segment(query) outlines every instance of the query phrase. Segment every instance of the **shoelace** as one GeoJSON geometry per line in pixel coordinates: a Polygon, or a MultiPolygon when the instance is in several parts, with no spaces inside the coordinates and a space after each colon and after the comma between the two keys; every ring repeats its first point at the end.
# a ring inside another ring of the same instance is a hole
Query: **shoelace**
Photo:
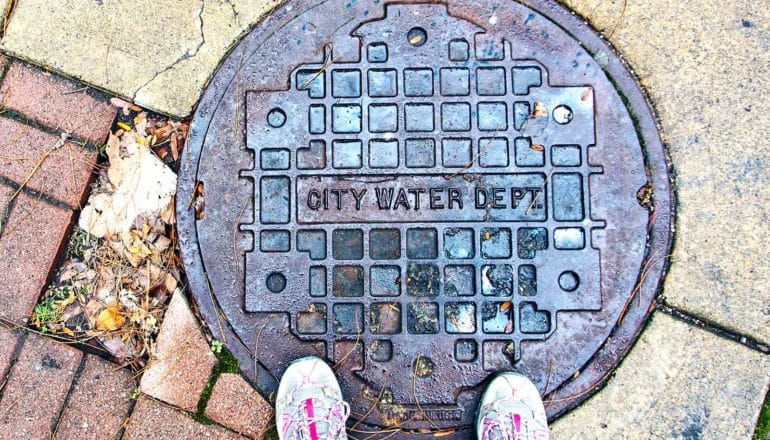
{"type": "Polygon", "coordinates": [[[324,436],[330,440],[336,439],[345,431],[345,423],[350,414],[350,408],[347,402],[341,401],[334,403],[331,407],[325,408],[323,400],[315,398],[310,398],[301,402],[293,414],[282,414],[283,429],[284,438],[290,438],[286,435],[291,431],[294,435],[291,439],[302,440],[319,440],[318,430],[319,424],[326,424],[328,430],[324,436]],[[322,415],[317,416],[316,411],[320,409],[322,415]]]}
{"type": "Polygon", "coordinates": [[[482,422],[484,427],[482,433],[482,440],[546,440],[548,437],[547,431],[540,429],[535,426],[530,426],[530,421],[527,417],[522,418],[520,414],[513,411],[511,405],[517,401],[513,393],[510,397],[500,399],[492,403],[489,413],[494,413],[495,417],[484,417],[482,422]]]}
{"type": "Polygon", "coordinates": [[[484,427],[482,434],[482,440],[490,440],[493,433],[499,434],[499,440],[529,440],[524,437],[521,424],[521,418],[519,414],[509,413],[510,421],[498,411],[495,411],[497,418],[491,418],[485,417],[483,421],[484,427]]]}

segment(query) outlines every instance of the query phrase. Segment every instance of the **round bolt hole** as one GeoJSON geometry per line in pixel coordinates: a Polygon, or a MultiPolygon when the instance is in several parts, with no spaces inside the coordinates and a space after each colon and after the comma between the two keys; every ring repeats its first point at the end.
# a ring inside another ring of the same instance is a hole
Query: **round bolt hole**
{"type": "Polygon", "coordinates": [[[268,123],[271,127],[278,128],[284,125],[286,121],[286,115],[283,110],[278,108],[274,108],[268,113],[267,118],[268,123]]]}
{"type": "Polygon", "coordinates": [[[563,125],[569,123],[573,118],[573,112],[568,106],[564,105],[560,105],[553,109],[553,119],[558,123],[563,125]]]}
{"type": "Polygon", "coordinates": [[[564,271],[559,277],[558,281],[559,285],[564,291],[571,292],[577,289],[580,283],[579,277],[575,272],[571,271],[564,271]]]}
{"type": "Polygon", "coordinates": [[[414,27],[408,31],[407,36],[408,42],[413,46],[418,47],[424,45],[427,40],[427,32],[423,28],[419,27],[414,27]]]}
{"type": "Polygon", "coordinates": [[[274,293],[279,293],[285,289],[286,285],[286,279],[284,275],[278,272],[272,272],[267,276],[266,281],[267,288],[274,293]]]}

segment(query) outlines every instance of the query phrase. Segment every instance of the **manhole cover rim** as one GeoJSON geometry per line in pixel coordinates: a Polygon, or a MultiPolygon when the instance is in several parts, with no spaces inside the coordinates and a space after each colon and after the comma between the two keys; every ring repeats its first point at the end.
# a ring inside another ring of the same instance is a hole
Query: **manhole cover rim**
{"type": "MultiPolygon", "coordinates": [[[[626,106],[634,118],[648,168],[666,172],[656,172],[648,176],[656,197],[655,214],[649,227],[647,256],[668,256],[672,242],[672,227],[674,222],[672,185],[668,178],[669,160],[657,129],[657,123],[646,97],[635,77],[616,52],[591,28],[579,17],[555,2],[544,0],[530,0],[520,2],[560,26],[583,45],[589,54],[606,53],[608,62],[603,68],[621,96],[626,98],[626,106]]],[[[181,250],[191,289],[195,292],[209,292],[210,286],[199,248],[194,210],[190,208],[197,180],[197,170],[203,144],[213,115],[228,88],[236,78],[238,56],[230,55],[218,68],[197,107],[179,175],[177,201],[177,225],[181,250]]],[[[620,323],[592,358],[579,370],[582,374],[565,382],[547,397],[549,418],[554,418],[575,407],[603,384],[634,342],[651,311],[650,307],[663,281],[667,266],[666,260],[653,266],[646,275],[637,294],[643,308],[631,306],[620,323]],[[604,374],[598,374],[607,361],[615,366],[604,374]]],[[[194,298],[205,322],[217,338],[227,342],[227,346],[239,360],[245,376],[264,392],[274,391],[277,386],[276,378],[259,364],[253,361],[250,348],[246,347],[220,312],[213,295],[200,294],[194,298]]],[[[318,2],[306,8],[300,0],[291,0],[272,11],[270,22],[258,24],[234,49],[232,53],[253,53],[279,27],[296,15],[301,8],[310,9],[326,2],[318,2]]]]}

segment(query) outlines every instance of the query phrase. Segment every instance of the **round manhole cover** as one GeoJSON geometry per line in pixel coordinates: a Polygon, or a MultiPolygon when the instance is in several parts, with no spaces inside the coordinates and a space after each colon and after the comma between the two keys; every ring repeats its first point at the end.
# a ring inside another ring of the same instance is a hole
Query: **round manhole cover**
{"type": "Polygon", "coordinates": [[[490,374],[515,369],[530,377],[544,394],[550,417],[577,405],[606,378],[633,341],[650,309],[670,245],[671,199],[664,152],[649,109],[631,75],[604,42],[573,15],[550,2],[399,3],[329,0],[309,2],[291,1],[276,10],[232,51],[212,80],[196,113],[182,167],[178,200],[179,236],[192,290],[208,327],[236,354],[247,377],[268,396],[287,365],[298,356],[315,355],[327,358],[335,367],[359,428],[368,432],[395,427],[407,430],[462,429],[472,423],[479,394],[490,374]]]}

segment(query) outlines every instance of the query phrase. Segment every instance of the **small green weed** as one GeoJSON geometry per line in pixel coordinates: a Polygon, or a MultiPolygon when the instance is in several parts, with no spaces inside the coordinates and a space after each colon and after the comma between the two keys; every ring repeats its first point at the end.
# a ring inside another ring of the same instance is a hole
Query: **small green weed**
{"type": "Polygon", "coordinates": [[[76,293],[72,286],[56,287],[58,286],[50,286],[46,297],[40,303],[36,305],[33,313],[32,320],[41,332],[45,333],[49,331],[48,324],[53,323],[58,321],[61,314],[61,303],[70,298],[71,295],[76,293]]]}

